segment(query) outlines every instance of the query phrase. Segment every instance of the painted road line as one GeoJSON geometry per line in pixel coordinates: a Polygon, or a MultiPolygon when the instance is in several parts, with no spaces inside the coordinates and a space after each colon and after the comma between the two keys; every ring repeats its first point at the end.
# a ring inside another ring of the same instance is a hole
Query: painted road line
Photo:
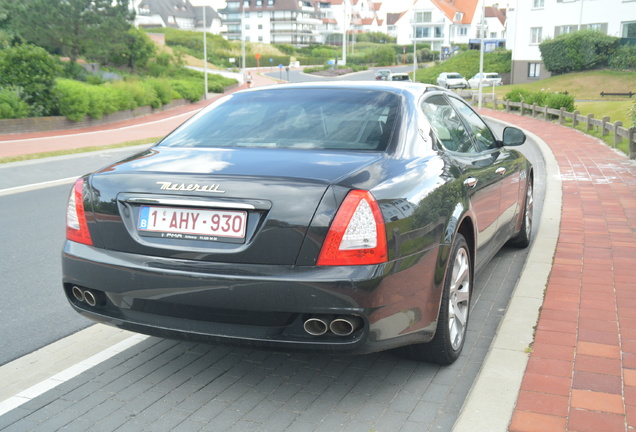
{"type": "Polygon", "coordinates": [[[0,196],[4,196],[9,195],[52,187],[62,185],[73,183],[79,176],[75,176],[62,179],[55,180],[37,183],[9,188],[4,189],[0,189],[0,196]]]}

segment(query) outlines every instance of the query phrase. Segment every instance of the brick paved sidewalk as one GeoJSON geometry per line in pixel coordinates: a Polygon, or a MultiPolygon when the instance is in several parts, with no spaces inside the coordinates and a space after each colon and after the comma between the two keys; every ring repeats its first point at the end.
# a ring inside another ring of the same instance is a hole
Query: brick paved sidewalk
{"type": "Polygon", "coordinates": [[[513,432],[557,431],[602,432],[633,430],[636,426],[636,293],[634,289],[636,256],[636,163],[609,148],[598,140],[570,128],[509,113],[483,109],[483,114],[515,124],[541,137],[551,148],[559,164],[563,193],[561,229],[533,347],[509,430],[513,432]]]}

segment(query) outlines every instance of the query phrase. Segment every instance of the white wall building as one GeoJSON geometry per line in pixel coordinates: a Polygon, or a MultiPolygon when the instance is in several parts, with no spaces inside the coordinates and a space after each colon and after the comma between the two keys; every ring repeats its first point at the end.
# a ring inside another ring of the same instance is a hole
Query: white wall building
{"type": "Polygon", "coordinates": [[[298,46],[321,42],[321,35],[317,28],[322,23],[317,3],[313,0],[228,0],[226,9],[218,11],[224,16],[224,22],[227,26],[227,30],[223,36],[230,40],[241,40],[241,24],[243,28],[245,40],[251,42],[258,42],[268,44],[289,44],[298,46]]]}
{"type": "Polygon", "coordinates": [[[417,0],[412,7],[403,13],[396,21],[393,15],[388,21],[388,33],[397,37],[397,43],[404,45],[412,44],[414,39],[419,43],[429,43],[432,50],[438,51],[459,44],[468,44],[470,40],[478,37],[478,30],[482,15],[482,9],[478,6],[481,4],[480,0],[417,0]]]}
{"type": "Polygon", "coordinates": [[[545,68],[541,59],[539,45],[544,39],[583,29],[596,29],[610,36],[636,38],[636,0],[517,0],[515,6],[508,11],[507,49],[512,50],[512,61],[511,82],[515,85],[549,77],[551,75],[545,68]]]}

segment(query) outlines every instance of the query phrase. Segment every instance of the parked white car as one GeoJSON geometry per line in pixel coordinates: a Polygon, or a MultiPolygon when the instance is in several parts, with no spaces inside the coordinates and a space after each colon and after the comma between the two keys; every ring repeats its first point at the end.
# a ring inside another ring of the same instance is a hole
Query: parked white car
{"type": "Polygon", "coordinates": [[[443,87],[450,89],[453,88],[468,88],[469,85],[465,78],[460,74],[456,72],[443,72],[438,76],[437,81],[437,85],[443,87]]]}
{"type": "Polygon", "coordinates": [[[486,73],[480,74],[478,73],[470,79],[468,81],[470,88],[478,88],[479,86],[480,77],[483,76],[482,81],[482,87],[498,86],[503,84],[501,76],[497,73],[486,73]]]}
{"type": "Polygon", "coordinates": [[[405,81],[409,82],[412,80],[411,79],[408,73],[392,73],[389,80],[392,81],[405,81]]]}

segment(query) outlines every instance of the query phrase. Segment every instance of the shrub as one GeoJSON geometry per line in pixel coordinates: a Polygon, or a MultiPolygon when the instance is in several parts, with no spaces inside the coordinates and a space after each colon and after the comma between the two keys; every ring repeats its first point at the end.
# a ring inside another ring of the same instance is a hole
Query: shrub
{"type": "Polygon", "coordinates": [[[628,114],[632,121],[632,125],[636,126],[636,96],[634,97],[633,98],[634,102],[630,108],[628,114]]]}
{"type": "Polygon", "coordinates": [[[36,116],[56,114],[55,85],[55,80],[61,68],[60,64],[42,48],[31,45],[24,44],[0,50],[0,87],[6,87],[11,86],[20,88],[22,92],[22,98],[31,108],[31,113],[36,116]]]}
{"type": "Polygon", "coordinates": [[[109,88],[113,98],[113,103],[117,110],[117,111],[130,110],[137,108],[137,104],[132,94],[128,90],[128,86],[126,82],[122,81],[119,81],[114,83],[108,83],[104,85],[107,88],[109,88]]]}
{"type": "Polygon", "coordinates": [[[181,97],[190,101],[193,102],[200,100],[204,92],[204,87],[202,82],[196,82],[188,80],[171,80],[170,83],[173,89],[181,95],[181,97]]]}
{"type": "Polygon", "coordinates": [[[512,102],[516,102],[527,101],[530,96],[531,92],[529,90],[518,88],[514,88],[504,95],[504,100],[508,100],[512,102]]]}
{"type": "Polygon", "coordinates": [[[539,47],[546,69],[555,74],[560,74],[575,71],[579,71],[600,68],[608,65],[609,61],[616,49],[619,39],[615,37],[606,35],[599,31],[593,30],[583,30],[575,32],[561,35],[553,39],[547,39],[540,44],[539,47]]]}
{"type": "Polygon", "coordinates": [[[59,110],[61,114],[73,121],[81,121],[88,113],[90,109],[90,99],[89,92],[86,90],[85,85],[77,81],[66,79],[58,79],[56,85],[56,90],[59,103],[59,110]]]}
{"type": "MultiPolygon", "coordinates": [[[[175,99],[176,92],[174,92],[171,86],[169,81],[166,79],[152,78],[154,79],[149,79],[145,82],[152,87],[156,93],[159,100],[162,105],[167,105],[174,97],[175,99]]],[[[176,97],[179,98],[178,94],[176,97]]]]}
{"type": "Polygon", "coordinates": [[[545,97],[545,103],[549,108],[556,109],[565,108],[566,111],[571,112],[575,111],[575,103],[574,96],[568,94],[562,93],[547,93],[545,97]]]}
{"type": "Polygon", "coordinates": [[[29,106],[20,96],[20,92],[18,89],[6,88],[0,88],[0,119],[6,119],[25,118],[29,116],[30,110],[29,106]]]}
{"type": "Polygon", "coordinates": [[[632,69],[636,69],[636,45],[621,45],[617,50],[615,54],[610,58],[609,65],[612,69],[619,70],[632,69]]]}
{"type": "Polygon", "coordinates": [[[373,59],[377,66],[389,66],[393,64],[395,60],[395,51],[391,47],[385,46],[380,46],[374,51],[373,55],[373,59]]]}

